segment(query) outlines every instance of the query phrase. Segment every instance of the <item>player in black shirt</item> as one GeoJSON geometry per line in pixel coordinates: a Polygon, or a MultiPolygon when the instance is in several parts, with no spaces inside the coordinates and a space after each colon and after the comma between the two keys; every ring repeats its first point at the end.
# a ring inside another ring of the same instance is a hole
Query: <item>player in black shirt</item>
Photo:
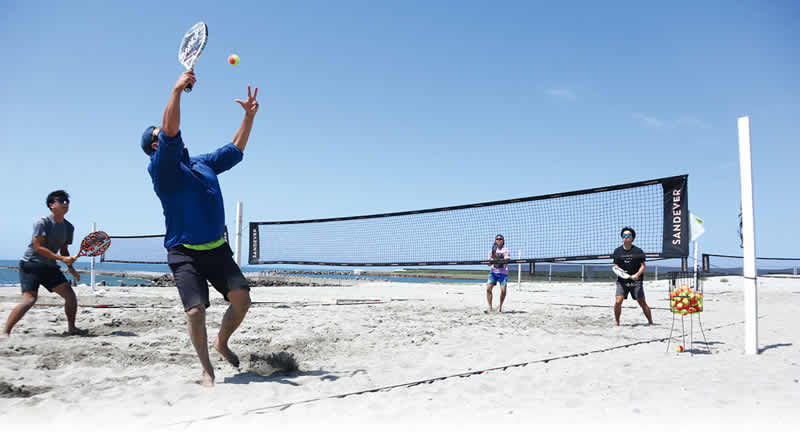
{"type": "Polygon", "coordinates": [[[645,300],[645,296],[643,286],[643,274],[645,270],[645,255],[643,251],[632,244],[636,235],[634,230],[629,227],[624,227],[620,234],[623,241],[623,245],[615,249],[613,256],[613,261],[615,266],[620,268],[632,277],[625,279],[618,277],[616,284],[616,300],[614,308],[614,312],[617,326],[619,325],[622,303],[629,293],[639,304],[650,325],[653,325],[651,313],[650,309],[645,300]]]}

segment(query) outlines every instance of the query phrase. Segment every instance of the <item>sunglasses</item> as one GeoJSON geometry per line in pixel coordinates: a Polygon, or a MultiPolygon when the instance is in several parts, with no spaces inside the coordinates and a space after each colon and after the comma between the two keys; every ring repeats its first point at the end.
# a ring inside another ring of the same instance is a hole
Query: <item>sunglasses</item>
{"type": "Polygon", "coordinates": [[[502,238],[496,238],[496,241],[504,241],[504,239],[502,238]]]}
{"type": "Polygon", "coordinates": [[[632,236],[632,234],[628,233],[624,233],[626,234],[622,234],[622,238],[631,238],[632,236]]]}
{"type": "Polygon", "coordinates": [[[55,200],[54,198],[54,203],[56,202],[68,205],[70,203],[69,199],[63,198],[56,198],[55,200]]]}

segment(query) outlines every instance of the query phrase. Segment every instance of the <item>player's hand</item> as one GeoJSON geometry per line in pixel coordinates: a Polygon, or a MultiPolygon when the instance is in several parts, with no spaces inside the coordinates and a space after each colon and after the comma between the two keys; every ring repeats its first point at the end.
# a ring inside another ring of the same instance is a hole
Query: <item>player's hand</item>
{"type": "Polygon", "coordinates": [[[177,81],[175,85],[174,89],[182,92],[187,86],[191,84],[193,88],[196,81],[196,77],[192,69],[187,71],[183,72],[177,81]]]}
{"type": "Polygon", "coordinates": [[[70,268],[77,259],[77,257],[67,256],[62,256],[61,259],[62,262],[68,266],[70,266],[70,268]]]}
{"type": "Polygon", "coordinates": [[[245,102],[236,98],[235,102],[239,103],[245,111],[247,117],[254,117],[257,111],[258,111],[259,105],[256,99],[258,90],[257,86],[251,95],[251,87],[252,86],[248,85],[248,98],[246,102],[245,102]]]}
{"type": "Polygon", "coordinates": [[[631,278],[634,281],[638,281],[640,276],[638,275],[640,274],[634,274],[636,275],[632,275],[631,278]]]}

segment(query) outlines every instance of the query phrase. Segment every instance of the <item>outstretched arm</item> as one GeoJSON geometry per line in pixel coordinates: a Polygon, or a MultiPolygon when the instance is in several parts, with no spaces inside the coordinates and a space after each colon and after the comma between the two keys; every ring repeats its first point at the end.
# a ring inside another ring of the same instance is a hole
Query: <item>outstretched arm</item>
{"type": "Polygon", "coordinates": [[[172,91],[162,119],[162,128],[168,137],[175,137],[179,131],[180,125],[180,100],[184,89],[189,84],[195,85],[196,80],[193,70],[188,70],[181,74],[172,91]]]}
{"type": "Polygon", "coordinates": [[[245,116],[239,128],[234,137],[232,143],[243,152],[248,141],[250,132],[252,128],[255,115],[258,110],[259,105],[256,99],[258,90],[257,86],[251,95],[251,88],[248,84],[248,99],[246,102],[236,99],[235,101],[240,104],[245,111],[245,116]]]}

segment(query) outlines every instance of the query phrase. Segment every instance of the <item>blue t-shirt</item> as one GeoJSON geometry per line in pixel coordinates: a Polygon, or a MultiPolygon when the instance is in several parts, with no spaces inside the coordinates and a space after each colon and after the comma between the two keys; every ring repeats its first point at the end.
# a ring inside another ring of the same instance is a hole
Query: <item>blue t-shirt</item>
{"type": "Polygon", "coordinates": [[[166,230],[164,245],[169,248],[182,244],[202,244],[217,240],[223,236],[225,223],[224,205],[217,175],[233,167],[243,159],[243,152],[231,143],[221,147],[212,153],[190,157],[184,145],[179,131],[175,137],[168,137],[161,129],[158,148],[152,155],[148,170],[152,180],[154,190],[161,202],[165,218],[166,230]]]}

